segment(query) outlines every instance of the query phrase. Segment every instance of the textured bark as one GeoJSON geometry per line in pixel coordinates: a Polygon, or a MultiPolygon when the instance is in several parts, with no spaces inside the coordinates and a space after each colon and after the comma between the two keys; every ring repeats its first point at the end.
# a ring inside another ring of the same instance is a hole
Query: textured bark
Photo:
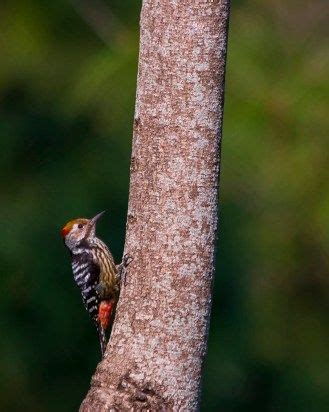
{"type": "Polygon", "coordinates": [[[138,81],[131,166],[131,180],[125,252],[134,259],[127,269],[127,283],[122,289],[111,337],[104,360],[98,366],[92,381],[90,390],[81,406],[81,411],[134,410],[194,410],[198,409],[202,366],[205,354],[211,305],[211,295],[217,222],[220,140],[222,120],[229,0],[143,0],[138,81]]]}

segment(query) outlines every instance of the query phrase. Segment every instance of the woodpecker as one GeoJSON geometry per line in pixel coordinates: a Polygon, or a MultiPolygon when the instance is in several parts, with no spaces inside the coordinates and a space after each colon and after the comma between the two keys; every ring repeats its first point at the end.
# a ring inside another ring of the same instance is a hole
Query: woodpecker
{"type": "Polygon", "coordinates": [[[69,221],[61,230],[61,234],[65,244],[70,251],[72,268],[74,279],[81,292],[84,305],[95,324],[99,335],[102,356],[104,356],[107,341],[106,338],[106,330],[109,325],[112,313],[118,299],[120,287],[120,277],[122,265],[116,265],[112,255],[105,243],[96,236],[96,223],[104,212],[100,212],[91,219],[80,218],[69,221]]]}

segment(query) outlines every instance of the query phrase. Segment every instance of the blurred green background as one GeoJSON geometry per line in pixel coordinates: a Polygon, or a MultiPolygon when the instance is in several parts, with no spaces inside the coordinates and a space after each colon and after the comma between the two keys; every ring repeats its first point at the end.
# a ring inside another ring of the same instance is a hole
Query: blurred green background
{"type": "MultiPolygon", "coordinates": [[[[13,0],[0,3],[0,179],[1,201],[0,262],[2,285],[0,289],[0,410],[5,411],[75,411],[88,388],[91,375],[100,356],[97,337],[72,280],[68,255],[59,236],[60,227],[72,217],[89,216],[103,209],[109,210],[98,232],[110,245],[118,261],[123,249],[129,178],[129,166],[137,68],[139,2],[124,0],[74,0],[68,1],[13,0]]],[[[209,348],[204,377],[202,411],[329,411],[329,253],[328,141],[324,131],[328,123],[328,50],[323,41],[327,31],[324,1],[257,0],[250,2],[233,0],[230,27],[221,183],[220,224],[217,269],[209,348]]]]}

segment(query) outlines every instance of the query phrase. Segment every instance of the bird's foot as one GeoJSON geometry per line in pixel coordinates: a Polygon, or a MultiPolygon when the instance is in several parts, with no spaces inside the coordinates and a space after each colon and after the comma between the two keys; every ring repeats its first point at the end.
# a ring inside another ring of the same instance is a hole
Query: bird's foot
{"type": "Polygon", "coordinates": [[[128,267],[133,260],[133,257],[127,254],[125,254],[122,261],[122,264],[124,268],[128,267]]]}
{"type": "Polygon", "coordinates": [[[126,253],[123,257],[121,264],[117,265],[118,273],[122,284],[123,283],[125,287],[126,285],[126,269],[130,264],[133,260],[133,257],[127,254],[126,253]]]}

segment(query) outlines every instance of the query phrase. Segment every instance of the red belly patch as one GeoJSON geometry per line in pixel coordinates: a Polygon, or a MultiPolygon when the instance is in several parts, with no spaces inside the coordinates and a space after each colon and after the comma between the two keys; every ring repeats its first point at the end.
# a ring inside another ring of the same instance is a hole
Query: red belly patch
{"type": "Polygon", "coordinates": [[[102,328],[107,329],[109,325],[111,318],[112,313],[114,306],[114,302],[112,299],[111,301],[107,300],[102,300],[99,306],[98,317],[99,323],[101,324],[102,328]]]}

